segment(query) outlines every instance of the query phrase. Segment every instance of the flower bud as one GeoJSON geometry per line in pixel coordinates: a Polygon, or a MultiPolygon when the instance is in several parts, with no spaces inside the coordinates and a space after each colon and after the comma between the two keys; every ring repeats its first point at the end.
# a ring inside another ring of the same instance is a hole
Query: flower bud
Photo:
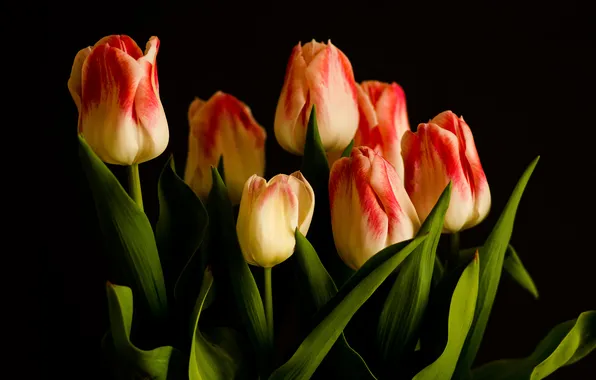
{"type": "Polygon", "coordinates": [[[283,174],[276,175],[268,182],[263,178],[256,175],[251,176],[244,186],[237,223],[237,233],[242,253],[249,264],[270,268],[284,261],[292,255],[295,247],[295,231],[297,227],[303,235],[307,234],[313,215],[315,201],[313,189],[301,173],[298,171],[288,176],[283,174]]]}
{"type": "Polygon", "coordinates": [[[135,42],[127,35],[113,35],[103,38],[93,46],[81,50],[75,58],[68,84],[68,88],[79,111],[78,131],[102,161],[112,164],[127,165],[142,163],[158,156],[166,149],[169,139],[168,123],[160,100],[156,61],[160,39],[151,36],[144,54],[135,42]]]}
{"type": "Polygon", "coordinates": [[[221,92],[217,92],[206,102],[196,98],[190,105],[188,115],[190,127],[188,145],[188,153],[185,174],[185,180],[198,196],[205,200],[211,190],[212,182],[210,166],[216,167],[223,156],[224,177],[229,196],[233,204],[239,204],[245,182],[253,173],[260,176],[264,175],[265,159],[265,146],[266,132],[255,120],[248,106],[231,95],[221,92]]]}
{"type": "Polygon", "coordinates": [[[352,150],[350,158],[342,158],[335,162],[331,170],[329,184],[332,230],[336,247],[341,258],[350,267],[355,270],[361,267],[367,260],[385,247],[414,237],[420,227],[420,222],[415,209],[394,167],[379,154],[368,147],[357,147],[352,150]]]}
{"type": "Polygon", "coordinates": [[[420,217],[424,221],[428,216],[447,184],[452,180],[452,188],[450,204],[445,217],[444,232],[452,233],[475,226],[485,218],[490,208],[491,200],[489,186],[478,155],[471,130],[462,117],[458,118],[452,111],[445,111],[435,117],[428,123],[419,125],[416,133],[408,131],[404,134],[402,142],[402,151],[405,167],[405,187],[420,217]]]}
{"type": "Polygon", "coordinates": [[[347,57],[329,41],[326,45],[313,40],[303,46],[299,43],[293,50],[287,66],[285,80],[277,106],[274,125],[275,136],[279,144],[288,152],[299,155],[303,155],[307,128],[313,104],[315,105],[317,123],[323,147],[327,151],[341,151],[351,142],[358,126],[358,111],[356,86],[351,65],[347,57]]]}
{"type": "Polygon", "coordinates": [[[410,130],[407,113],[405,95],[403,89],[396,83],[389,84],[376,81],[365,81],[357,87],[360,117],[358,129],[355,136],[355,146],[367,146],[378,152],[395,167],[398,175],[403,181],[404,173],[404,167],[401,152],[401,140],[404,132],[410,130]]]}

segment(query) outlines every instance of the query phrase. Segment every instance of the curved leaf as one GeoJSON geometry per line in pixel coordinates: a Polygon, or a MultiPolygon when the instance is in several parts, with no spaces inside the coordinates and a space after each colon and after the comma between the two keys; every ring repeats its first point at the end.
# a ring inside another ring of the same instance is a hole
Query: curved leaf
{"type": "Polygon", "coordinates": [[[529,357],[521,359],[505,359],[485,364],[472,372],[474,380],[539,380],[545,378],[560,368],[574,363],[583,358],[596,348],[596,311],[592,310],[582,313],[578,318],[560,324],[550,331],[548,335],[539,343],[535,350],[529,357]]]}
{"type": "Polygon", "coordinates": [[[434,268],[437,264],[436,251],[443,227],[444,217],[450,202],[451,190],[451,182],[444,190],[428,217],[422,225],[418,234],[428,234],[428,239],[416,249],[403,264],[383,307],[377,328],[377,339],[384,364],[383,373],[388,374],[395,373],[409,357],[403,354],[413,352],[419,336],[419,327],[422,322],[428,301],[431,287],[434,268]]]}
{"type": "Polygon", "coordinates": [[[535,299],[539,299],[539,294],[534,282],[530,275],[527,271],[520,259],[516,251],[513,246],[509,245],[508,246],[504,261],[503,266],[505,270],[516,282],[530,293],[535,299]]]}
{"type": "MultiPolygon", "coordinates": [[[[302,288],[308,290],[314,309],[318,310],[322,307],[337,293],[337,289],[331,278],[321,262],[315,250],[308,240],[296,229],[295,235],[296,239],[296,245],[294,255],[300,269],[299,274],[299,278],[303,283],[302,288]]],[[[350,347],[343,332],[322,363],[322,366],[329,370],[327,372],[332,373],[334,378],[347,379],[377,379],[371,372],[363,358],[354,350],[350,347]]]]}
{"type": "MultiPolygon", "coordinates": [[[[448,312],[447,341],[441,354],[434,362],[426,367],[415,376],[413,380],[450,379],[455,369],[463,345],[473,320],[478,291],[479,269],[478,255],[476,255],[460,276],[456,286],[450,298],[448,312]]],[[[431,305],[428,310],[432,309],[431,305]]]]}
{"type": "Polygon", "coordinates": [[[384,281],[408,256],[415,248],[425,240],[426,235],[404,242],[398,243],[386,248],[378,253],[366,262],[346,283],[333,298],[322,307],[315,317],[319,322],[298,348],[292,357],[284,364],[272,373],[270,380],[309,379],[334,344],[353,315],[384,281]]]}
{"type": "Polygon", "coordinates": [[[139,349],[130,342],[130,334],[133,317],[133,298],[131,289],[129,287],[116,285],[108,283],[107,290],[111,336],[111,341],[106,340],[105,344],[111,343],[116,356],[122,367],[128,367],[135,374],[157,380],[163,380],[168,379],[168,374],[175,369],[173,364],[175,360],[180,360],[181,355],[179,351],[170,346],[159,347],[148,351],[139,349]]]}
{"type": "Polygon", "coordinates": [[[478,298],[474,320],[459,360],[455,374],[455,378],[467,378],[481,343],[492,307],[499,283],[505,254],[511,237],[516,211],[526,186],[539,159],[538,156],[528,167],[522,175],[493,230],[484,244],[480,249],[480,278],[478,298]]]}
{"type": "Polygon", "coordinates": [[[235,378],[241,363],[241,358],[232,356],[228,351],[208,340],[201,332],[199,328],[199,321],[202,310],[213,283],[213,277],[210,271],[206,270],[203,277],[203,281],[192,318],[194,326],[189,365],[189,380],[227,380],[235,378]]]}
{"type": "Polygon", "coordinates": [[[308,235],[312,241],[317,243],[315,247],[320,256],[322,262],[336,284],[340,287],[354,272],[347,266],[343,262],[337,254],[332,234],[328,187],[330,170],[326,154],[321,141],[316,118],[315,106],[313,105],[307,127],[301,171],[312,187],[316,197],[316,205],[308,235]]]}
{"type": "Polygon", "coordinates": [[[241,252],[237,237],[232,205],[228,196],[227,190],[216,168],[211,167],[213,186],[208,197],[207,208],[211,225],[209,229],[210,234],[209,249],[215,252],[222,265],[222,281],[231,287],[238,313],[247,329],[248,334],[257,356],[259,370],[262,375],[269,372],[269,362],[271,357],[273,338],[269,333],[266,323],[264,308],[256,282],[241,252]]]}
{"type": "Polygon", "coordinates": [[[159,178],[158,187],[159,209],[159,217],[156,227],[156,240],[168,289],[174,290],[174,296],[180,299],[185,292],[193,301],[198,294],[202,281],[201,277],[206,263],[196,271],[183,273],[183,269],[187,269],[190,261],[202,242],[208,223],[208,217],[207,212],[201,201],[192,190],[175,172],[173,157],[172,155],[164,167],[159,178]]]}
{"type": "Polygon", "coordinates": [[[353,149],[355,142],[353,138],[350,143],[344,150],[341,155],[341,157],[350,157],[352,149],[353,149]]]}
{"type": "Polygon", "coordinates": [[[79,156],[92,192],[96,207],[97,215],[104,239],[105,249],[110,261],[110,269],[113,273],[113,280],[118,283],[135,289],[135,294],[140,294],[152,315],[157,318],[163,318],[167,313],[167,297],[162,269],[155,239],[151,225],[146,215],[128,195],[116,178],[103,162],[97,157],[81,136],[79,136],[79,156]]]}

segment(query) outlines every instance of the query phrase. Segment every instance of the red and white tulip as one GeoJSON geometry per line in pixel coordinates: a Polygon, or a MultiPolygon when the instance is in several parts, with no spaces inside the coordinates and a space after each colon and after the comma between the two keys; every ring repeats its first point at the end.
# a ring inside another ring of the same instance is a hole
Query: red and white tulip
{"type": "Polygon", "coordinates": [[[198,196],[204,199],[208,196],[212,186],[211,166],[217,167],[219,160],[223,157],[224,176],[231,201],[235,204],[239,204],[244,185],[248,178],[255,174],[261,177],[264,173],[265,163],[265,148],[266,132],[255,120],[249,107],[233,96],[222,92],[217,92],[206,102],[196,98],[189,107],[188,117],[190,126],[188,152],[185,174],[185,180],[198,196]]]}
{"type": "Polygon", "coordinates": [[[307,234],[313,216],[315,201],[313,189],[301,173],[298,171],[290,175],[279,174],[274,176],[268,183],[264,178],[254,175],[249,178],[244,187],[237,223],[237,233],[242,253],[249,264],[270,268],[284,261],[292,255],[295,247],[295,231],[297,227],[303,235],[307,234]]]}
{"type": "Polygon", "coordinates": [[[394,167],[378,153],[367,147],[356,147],[351,151],[351,156],[342,158],[335,162],[331,170],[329,184],[332,230],[336,247],[341,258],[351,268],[357,270],[371,257],[384,248],[388,246],[414,237],[420,227],[420,222],[415,209],[394,167]]]}
{"type": "Polygon", "coordinates": [[[102,161],[112,164],[127,165],[142,163],[157,157],[166,149],[169,139],[169,132],[165,113],[160,100],[156,60],[159,47],[159,39],[151,36],[144,54],[133,39],[125,35],[112,35],[103,38],[93,46],[81,50],[75,58],[68,84],[68,88],[79,111],[78,131],[102,161]]]}
{"type": "Polygon", "coordinates": [[[355,146],[367,146],[378,152],[395,167],[398,175],[403,181],[404,171],[404,166],[401,154],[401,140],[404,133],[410,129],[407,114],[405,94],[402,88],[396,83],[389,84],[377,81],[364,81],[358,87],[358,100],[360,116],[358,129],[354,138],[355,146]]]}
{"type": "Polygon", "coordinates": [[[405,187],[415,206],[422,221],[426,219],[447,184],[452,180],[452,188],[450,204],[444,221],[444,231],[452,233],[475,226],[483,220],[489,212],[491,201],[489,186],[478,155],[471,130],[462,117],[458,118],[452,111],[445,111],[435,117],[428,123],[419,125],[416,133],[408,131],[404,134],[402,142],[402,152],[405,165],[405,187]]]}
{"type": "Polygon", "coordinates": [[[288,152],[299,155],[303,155],[307,127],[313,105],[315,105],[317,122],[322,143],[325,150],[335,152],[344,150],[351,141],[358,126],[358,109],[356,87],[352,67],[347,57],[329,41],[325,44],[313,40],[303,46],[299,43],[293,50],[287,66],[285,80],[277,106],[274,125],[275,136],[279,144],[288,152]]]}

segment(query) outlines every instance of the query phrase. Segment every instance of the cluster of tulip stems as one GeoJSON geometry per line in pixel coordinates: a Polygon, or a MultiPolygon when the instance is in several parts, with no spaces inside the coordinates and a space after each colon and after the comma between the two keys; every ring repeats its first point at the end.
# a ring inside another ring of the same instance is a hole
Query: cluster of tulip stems
{"type": "Polygon", "coordinates": [[[80,159],[93,195],[111,275],[107,287],[110,327],[102,343],[106,361],[117,378],[186,379],[304,379],[315,378],[366,379],[541,379],[589,354],[596,345],[596,311],[589,311],[554,328],[529,356],[473,366],[503,271],[537,298],[537,289],[510,242],[517,205],[538,159],[534,160],[522,175],[498,221],[482,247],[459,248],[459,233],[482,222],[490,211],[491,195],[470,128],[463,118],[448,110],[410,130],[404,92],[398,84],[367,81],[356,83],[349,58],[330,42],[297,44],[291,52],[274,119],[275,139],[286,151],[302,157],[301,170],[264,179],[266,133],[243,101],[219,91],[206,101],[196,98],[189,106],[188,154],[184,171],[179,174],[170,157],[159,178],[159,219],[154,227],[144,213],[138,165],[162,154],[168,146],[169,128],[160,98],[156,61],[160,40],[152,36],[143,52],[129,36],[111,35],[77,53],[67,86],[79,111],[78,127],[80,159]],[[274,326],[272,269],[281,264],[291,266],[298,295],[294,301],[297,324],[288,337],[279,337],[274,326]],[[128,167],[127,191],[105,163],[128,167]],[[437,253],[441,237],[450,240],[449,249],[437,253]]]}

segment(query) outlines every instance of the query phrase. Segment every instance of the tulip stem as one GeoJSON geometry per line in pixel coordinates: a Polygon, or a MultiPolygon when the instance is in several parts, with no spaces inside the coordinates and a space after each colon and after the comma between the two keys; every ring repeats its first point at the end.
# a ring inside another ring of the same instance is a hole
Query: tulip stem
{"type": "Polygon", "coordinates": [[[460,234],[459,232],[455,232],[455,233],[450,234],[450,256],[448,261],[451,261],[450,266],[455,266],[459,259],[460,238],[460,234]]]}
{"type": "Polygon", "coordinates": [[[272,278],[271,274],[272,268],[264,268],[264,303],[267,323],[269,335],[272,341],[274,334],[273,315],[272,292],[272,278]]]}
{"type": "Polygon", "coordinates": [[[142,210],[144,209],[143,204],[141,188],[140,177],[139,173],[138,164],[133,164],[128,167],[128,174],[129,194],[131,197],[140,208],[142,210]]]}

